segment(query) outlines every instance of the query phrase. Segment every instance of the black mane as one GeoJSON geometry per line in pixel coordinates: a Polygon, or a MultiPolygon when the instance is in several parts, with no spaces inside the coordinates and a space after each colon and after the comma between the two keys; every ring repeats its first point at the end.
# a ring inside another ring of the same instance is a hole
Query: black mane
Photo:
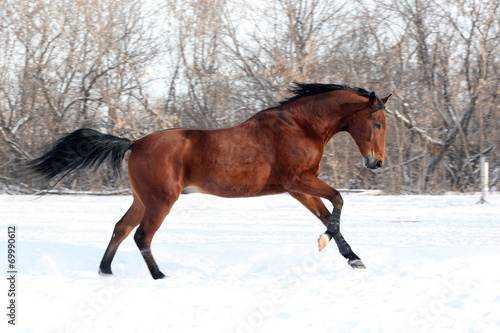
{"type": "Polygon", "coordinates": [[[289,91],[295,95],[283,101],[279,101],[279,106],[292,102],[303,97],[310,96],[337,90],[350,90],[355,92],[362,96],[366,97],[370,97],[370,92],[364,89],[357,87],[352,87],[345,85],[332,84],[310,83],[311,84],[294,82],[293,86],[288,88],[289,91]]]}

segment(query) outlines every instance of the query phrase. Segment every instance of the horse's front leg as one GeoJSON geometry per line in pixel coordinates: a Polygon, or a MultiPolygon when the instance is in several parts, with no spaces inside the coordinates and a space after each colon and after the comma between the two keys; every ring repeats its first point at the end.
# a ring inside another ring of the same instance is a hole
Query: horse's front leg
{"type": "Polygon", "coordinates": [[[364,269],[366,268],[359,257],[352,251],[352,249],[343,236],[340,232],[340,222],[341,210],[334,207],[327,226],[327,231],[319,236],[319,249],[320,251],[329,243],[332,238],[334,239],[338,247],[340,252],[344,257],[348,259],[348,264],[353,268],[359,268],[364,269]]]}
{"type": "Polygon", "coordinates": [[[312,196],[325,198],[331,202],[333,206],[332,212],[328,220],[327,229],[319,238],[319,250],[321,251],[330,241],[333,237],[337,245],[341,254],[348,259],[348,264],[353,268],[366,268],[359,257],[355,254],[350,246],[344,238],[340,231],[340,217],[343,204],[343,200],[339,192],[325,183],[310,172],[303,172],[294,183],[290,186],[290,190],[312,196]]]}

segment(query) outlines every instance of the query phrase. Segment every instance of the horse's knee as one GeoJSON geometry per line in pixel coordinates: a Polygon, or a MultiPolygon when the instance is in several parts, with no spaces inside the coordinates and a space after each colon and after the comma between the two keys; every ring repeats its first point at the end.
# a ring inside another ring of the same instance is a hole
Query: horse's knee
{"type": "Polygon", "coordinates": [[[341,210],[343,206],[344,202],[342,197],[338,191],[336,189],[330,201],[332,202],[333,206],[341,210]]]}

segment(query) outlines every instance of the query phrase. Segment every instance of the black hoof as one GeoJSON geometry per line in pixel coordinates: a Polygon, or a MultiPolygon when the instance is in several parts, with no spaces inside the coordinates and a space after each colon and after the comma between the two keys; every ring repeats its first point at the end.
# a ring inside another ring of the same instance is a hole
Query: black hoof
{"type": "Polygon", "coordinates": [[[110,268],[100,268],[99,271],[99,275],[104,276],[112,276],[113,274],[110,268]]]}
{"type": "Polygon", "coordinates": [[[366,267],[362,262],[360,259],[350,259],[352,260],[348,260],[348,264],[354,269],[354,268],[361,269],[366,269],[366,267]]]}
{"type": "Polygon", "coordinates": [[[162,272],[158,272],[158,273],[152,275],[153,279],[157,280],[160,279],[166,278],[166,277],[162,272]]]}

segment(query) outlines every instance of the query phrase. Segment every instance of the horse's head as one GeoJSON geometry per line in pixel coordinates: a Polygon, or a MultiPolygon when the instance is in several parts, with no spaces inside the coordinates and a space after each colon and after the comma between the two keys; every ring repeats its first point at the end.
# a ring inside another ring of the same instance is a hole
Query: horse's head
{"type": "Polygon", "coordinates": [[[376,169],[383,165],[385,154],[385,141],[386,127],[385,104],[391,95],[381,99],[376,96],[373,91],[369,97],[369,108],[357,112],[349,121],[348,126],[348,130],[355,142],[364,158],[364,166],[370,169],[376,169]]]}

